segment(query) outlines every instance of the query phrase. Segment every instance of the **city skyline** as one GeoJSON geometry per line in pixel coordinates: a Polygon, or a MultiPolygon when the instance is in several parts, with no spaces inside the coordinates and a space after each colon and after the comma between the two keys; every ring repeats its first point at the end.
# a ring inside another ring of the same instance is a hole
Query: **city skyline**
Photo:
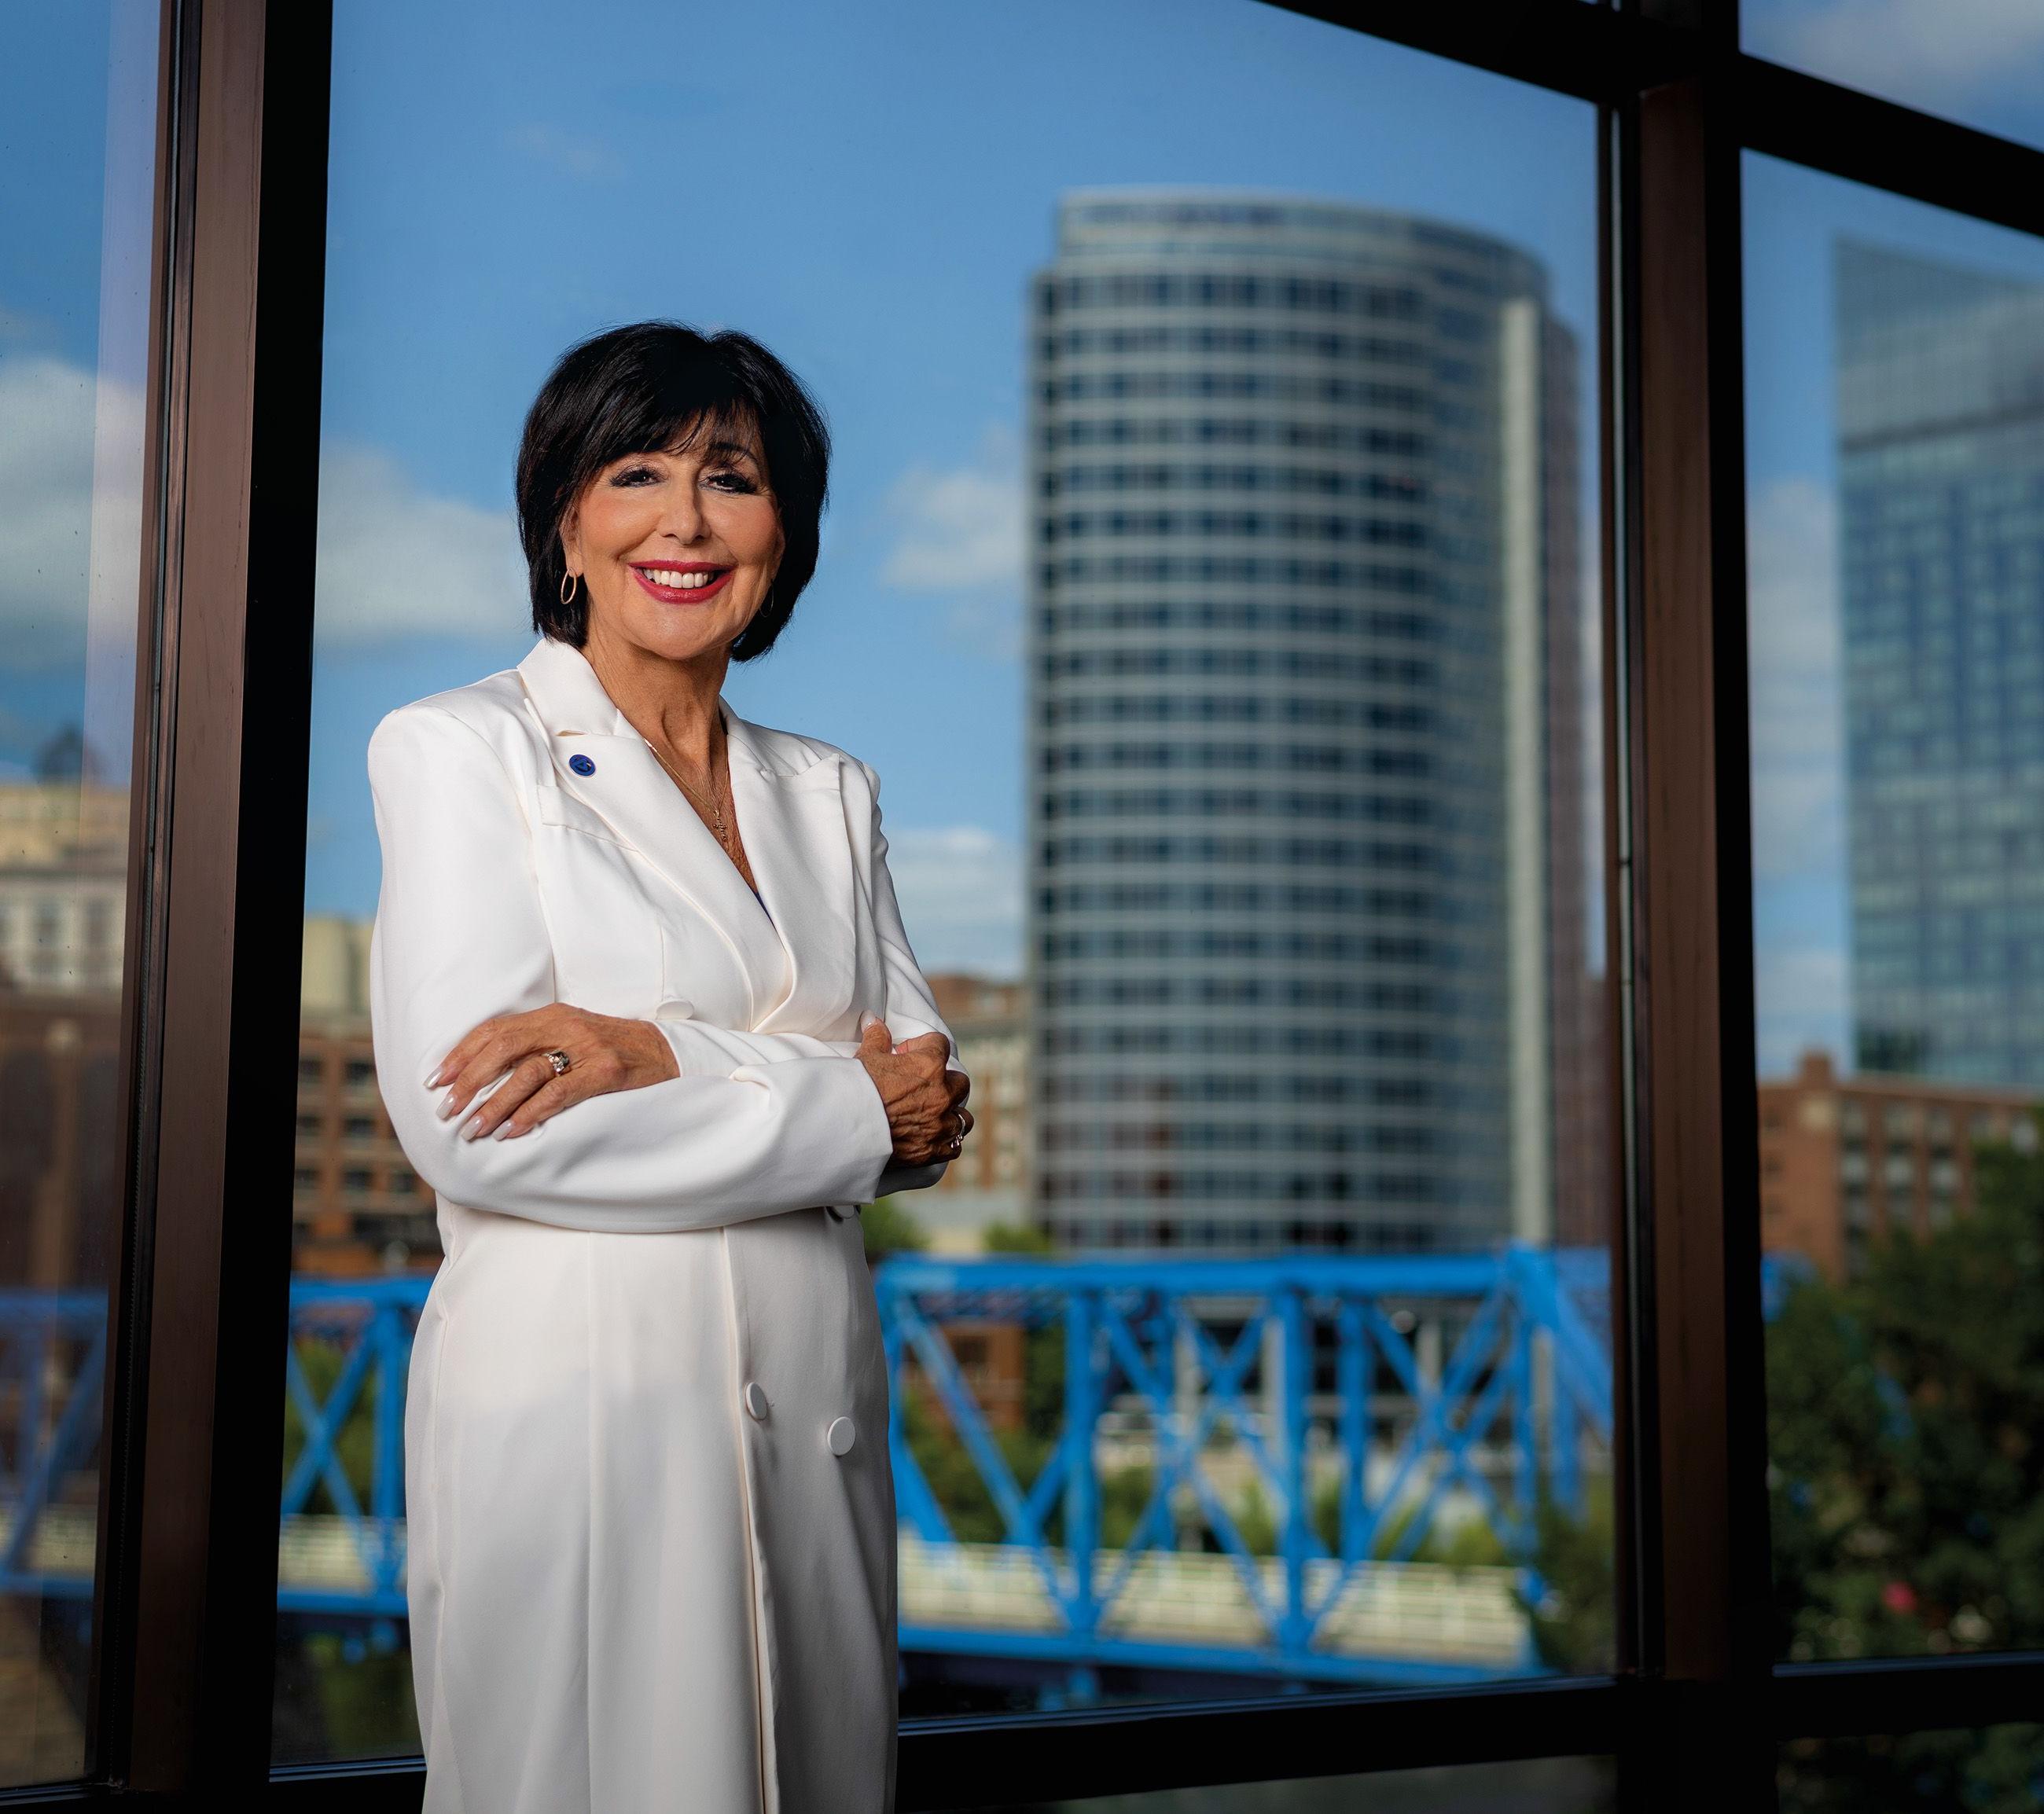
{"type": "Polygon", "coordinates": [[[1038,1215],[1064,1245],[1317,1244],[1412,1251],[1554,1235],[1556,1152],[1582,1133],[1554,1124],[1558,1065],[1583,1060],[1584,853],[1583,587],[1578,565],[1577,347],[1546,309],[1550,274],[1523,247],[1425,217],[1307,196],[1177,190],[1080,190],[1062,198],[1053,259],[1037,273],[1031,320],[1030,960],[1035,1015],[1038,1215]]]}
{"type": "MultiPolygon", "coordinates": [[[[553,355],[578,334],[658,313],[757,333],[816,389],[837,438],[822,565],[781,649],[728,688],[740,711],[841,742],[879,770],[897,879],[920,956],[935,965],[1018,973],[1023,802],[1020,668],[1024,297],[1062,190],[1098,181],[1275,188],[1404,207],[1535,244],[1557,274],[1557,307],[1584,333],[1596,320],[1594,118],[1589,107],[1262,6],[1215,0],[1186,10],[1149,0],[1115,11],[1049,5],[1028,20],[911,4],[863,23],[792,6],[693,20],[691,54],[711,65],[742,66],[764,32],[785,48],[786,119],[707,182],[674,161],[694,129],[722,135],[749,117],[735,97],[709,96],[679,128],[665,94],[640,79],[633,17],[621,8],[586,9],[577,56],[561,58],[533,9],[471,9],[346,6],[337,22],[308,908],[371,911],[378,867],[361,753],[383,710],[515,661],[530,644],[508,489],[519,416],[553,355]],[[647,203],[677,207],[690,241],[717,247],[684,270],[579,253],[632,233],[647,203]],[[431,90],[451,57],[501,111],[456,128],[431,90]],[[1482,160],[1443,126],[1473,105],[1523,155],[1482,160]],[[910,706],[888,669],[905,649],[926,677],[910,706]],[[558,282],[532,282],[532,245],[560,245],[558,282]],[[916,109],[873,108],[869,96],[907,89],[916,109]],[[1058,130],[1045,132],[1043,94],[1055,89],[1058,130]]],[[[95,345],[88,297],[14,265],[0,245],[0,370],[40,376],[60,432],[37,432],[36,461],[90,477],[90,433],[59,407],[95,345]]],[[[21,651],[0,696],[0,757],[10,710],[25,724],[76,683],[38,686],[21,651]]]]}
{"type": "MultiPolygon", "coordinates": [[[[1019,520],[984,535],[984,501],[1017,489],[1023,284],[1062,187],[1140,180],[1287,187],[1424,213],[1531,246],[1555,272],[1555,310],[1590,345],[1596,323],[1593,118],[1578,103],[1264,7],[1211,0],[1193,21],[1156,0],[1107,10],[1047,5],[1032,21],[910,4],[865,27],[792,5],[693,21],[693,54],[729,67],[763,30],[786,48],[786,86],[804,98],[740,166],[682,185],[674,156],[688,134],[636,67],[635,15],[620,6],[583,9],[576,56],[563,59],[536,6],[425,8],[355,3],[340,9],[335,105],[317,708],[306,904],[315,911],[369,911],[377,866],[360,753],[382,709],[515,661],[529,643],[507,499],[518,414],[552,355],[578,334],[650,313],[747,326],[816,385],[840,436],[820,577],[784,650],[732,685],[740,710],[843,742],[880,769],[911,930],[937,964],[1014,970],[1018,917],[987,922],[978,903],[1015,895],[1020,860],[1019,626],[1019,520]],[[720,255],[685,274],[579,253],[632,228],[651,185],[720,255]],[[882,678],[881,649],[914,647],[934,682],[908,716],[882,678]],[[452,58],[495,109],[459,125],[431,90],[452,58]],[[532,245],[563,247],[558,281],[532,282],[532,245]],[[906,90],[917,109],[873,109],[867,95],[906,90]],[[1058,94],[1059,132],[1038,130],[1045,90],[1058,94]]],[[[1781,1073],[1812,1042],[1848,1057],[1835,673],[1835,446],[1828,228],[2038,278],[2044,255],[2023,237],[1750,154],[1745,159],[1748,496],[1755,641],[1756,870],[1762,1071],[1781,1073]]],[[[0,769],[19,774],[80,694],[99,318],[98,175],[107,154],[104,47],[79,21],[25,15],[9,115],[48,157],[0,175],[0,207],[23,231],[0,241],[0,481],[20,500],[0,550],[0,610],[12,656],[0,678],[0,769]]],[[[2010,112],[2008,40],[1958,14],[1941,21],[1936,105],[2017,134],[2044,132],[2044,110],[2010,112]]],[[[1754,48],[1812,67],[1877,39],[1830,29],[1850,8],[1800,0],[1749,22],[1754,48]]],[[[688,116],[725,130],[747,118],[743,102],[714,97],[688,116]]],[[[1585,501],[1595,497],[1596,423],[1585,400],[1585,501]]]]}
{"type": "Polygon", "coordinates": [[[2018,284],[1970,267],[1843,240],[1836,247],[1841,462],[1841,662],[1850,899],[1853,1057],[1858,1068],[2012,1086],[2044,1084],[2044,900],[2036,865],[2044,845],[2044,627],[2036,618],[2044,583],[2044,286],[2018,284]]]}

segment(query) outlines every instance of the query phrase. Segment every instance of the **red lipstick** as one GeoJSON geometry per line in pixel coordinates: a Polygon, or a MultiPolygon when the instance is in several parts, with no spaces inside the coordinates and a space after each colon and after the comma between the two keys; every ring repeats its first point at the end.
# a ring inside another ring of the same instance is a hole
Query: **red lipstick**
{"type": "Polygon", "coordinates": [[[734,569],[727,567],[719,570],[709,563],[675,562],[645,565],[634,564],[632,569],[643,589],[656,600],[669,604],[694,604],[705,601],[717,593],[729,581],[734,569]],[[707,585],[693,588],[674,587],[657,582],[649,576],[653,572],[682,573],[709,570],[714,576],[707,585]]]}

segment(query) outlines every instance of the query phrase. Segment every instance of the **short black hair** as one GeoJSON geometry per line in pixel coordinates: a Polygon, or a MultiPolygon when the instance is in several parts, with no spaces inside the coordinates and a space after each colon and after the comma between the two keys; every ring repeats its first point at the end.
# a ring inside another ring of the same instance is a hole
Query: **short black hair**
{"type": "Polygon", "coordinates": [[[830,437],[821,410],[793,374],[758,340],[733,329],[705,335],[682,323],[658,319],[605,331],[572,346],[555,365],[526,416],[516,469],[516,497],[521,538],[528,562],[534,629],[580,648],[587,635],[587,586],[578,587],[569,604],[559,600],[567,572],[559,533],[563,518],[590,481],[606,465],[633,454],[682,450],[701,437],[741,439],[756,431],[786,544],[767,600],[731,646],[733,660],[751,661],[772,647],[815,570],[827,485],[830,437]]]}

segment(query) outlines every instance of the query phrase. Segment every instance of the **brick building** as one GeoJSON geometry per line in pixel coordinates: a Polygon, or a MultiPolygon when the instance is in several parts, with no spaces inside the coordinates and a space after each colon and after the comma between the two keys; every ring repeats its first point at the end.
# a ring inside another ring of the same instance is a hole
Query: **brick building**
{"type": "MultiPolygon", "coordinates": [[[[432,1267],[440,1256],[431,1191],[411,1172],[394,1136],[377,1087],[367,1003],[368,921],[313,915],[305,922],[293,1205],[298,1270],[332,1275],[432,1267]]],[[[976,1251],[986,1225],[1027,1219],[1028,1041],[1022,985],[962,974],[938,974],[930,981],[973,1079],[974,1133],[939,1187],[916,1195],[910,1207],[939,1251],[976,1251]]]]}
{"type": "Polygon", "coordinates": [[[1029,1045],[1026,990],[1022,984],[961,973],[937,973],[928,977],[941,1014],[957,1041],[960,1060],[972,1077],[968,1106],[975,1125],[959,1159],[951,1164],[940,1184],[911,1198],[912,1214],[930,1233],[935,1249],[951,1253],[978,1251],[985,1228],[995,1223],[1023,1225],[1029,1220],[1029,1045]]]}
{"type": "Polygon", "coordinates": [[[378,1088],[367,1005],[368,921],[312,915],[305,921],[293,1203],[295,1268],[302,1272],[348,1275],[387,1270],[431,1270],[440,1256],[432,1192],[410,1169],[395,1139],[378,1088]]]}
{"type": "Polygon", "coordinates": [[[1973,1206],[1976,1152],[1982,1145],[2006,1141],[2030,1151],[2039,1136],[2029,1112],[2038,1101],[2034,1094],[1885,1075],[1838,1078],[1829,1054],[1808,1051],[1792,1079],[1763,1081],[1759,1087],[1763,1245],[1769,1250],[1801,1253],[1835,1280],[1854,1274],[1869,1243],[1900,1226],[1925,1233],[1973,1206]]]}
{"type": "Polygon", "coordinates": [[[41,752],[35,779],[0,783],[0,991],[115,996],[120,988],[125,903],[129,800],[126,788],[106,786],[78,769],[83,745],[60,735],[41,752]]]}
{"type": "Polygon", "coordinates": [[[81,735],[74,728],[54,735],[37,754],[33,777],[0,782],[0,1285],[51,1290],[103,1286],[111,1260],[121,1195],[120,1011],[128,848],[128,791],[103,784],[81,735]]]}

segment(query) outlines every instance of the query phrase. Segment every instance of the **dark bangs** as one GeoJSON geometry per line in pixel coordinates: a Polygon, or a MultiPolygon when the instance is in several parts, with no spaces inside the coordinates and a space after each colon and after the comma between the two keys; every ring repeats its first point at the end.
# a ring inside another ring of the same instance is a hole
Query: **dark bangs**
{"type": "Polygon", "coordinates": [[[566,572],[559,528],[576,499],[606,466],[633,454],[685,451],[706,439],[759,446],[786,544],[769,597],[731,650],[735,661],[752,660],[773,645],[815,570],[827,485],[829,435],[820,411],[792,372],[755,339],[732,329],[706,336],[678,323],[654,320],[609,331],[572,347],[556,364],[527,414],[515,475],[519,530],[528,567],[534,629],[580,648],[587,636],[586,587],[578,589],[569,605],[559,602],[566,572]]]}

